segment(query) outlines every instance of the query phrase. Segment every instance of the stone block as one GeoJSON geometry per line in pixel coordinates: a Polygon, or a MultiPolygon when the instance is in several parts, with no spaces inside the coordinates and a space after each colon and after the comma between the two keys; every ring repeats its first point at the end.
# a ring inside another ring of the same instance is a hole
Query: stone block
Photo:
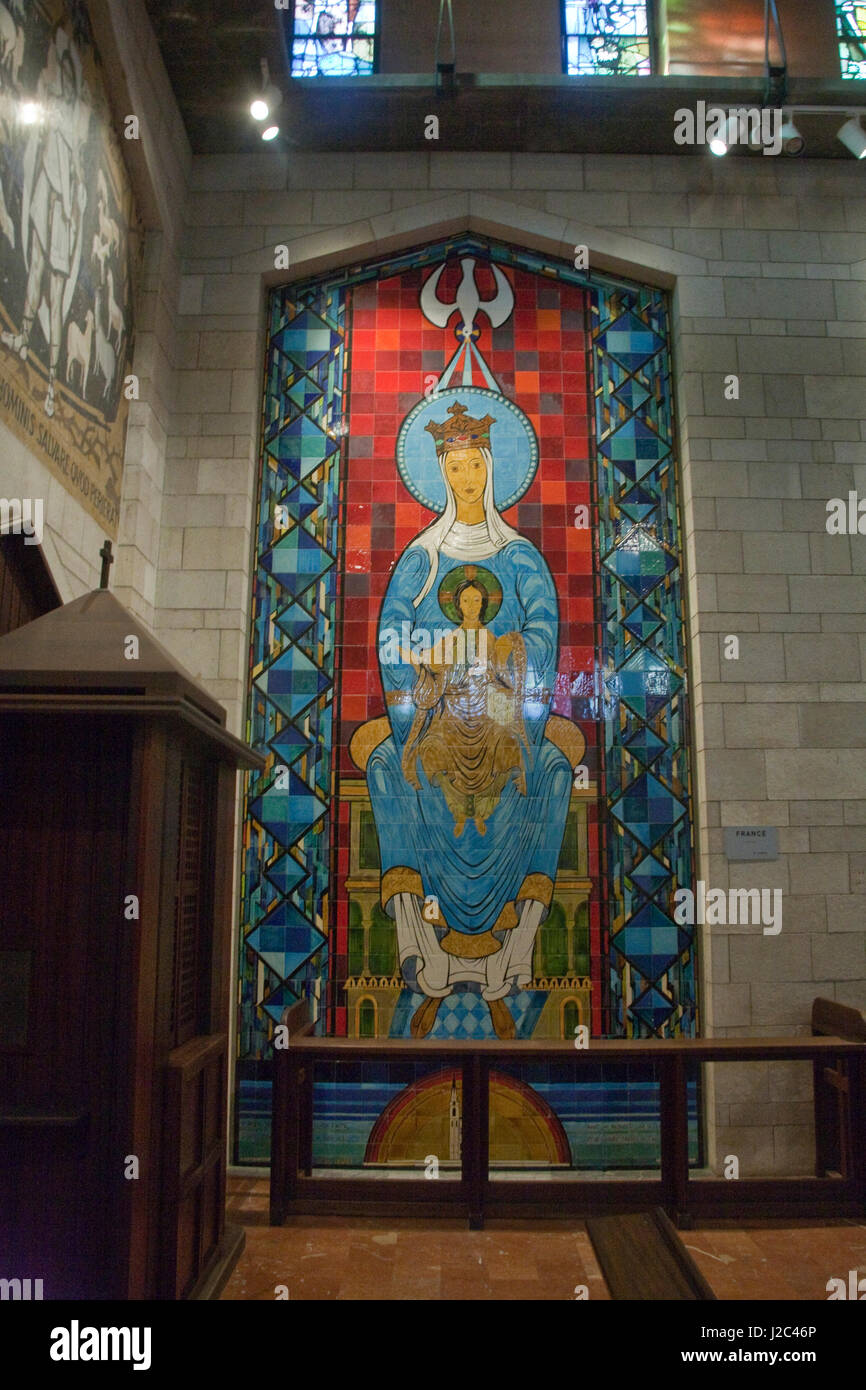
{"type": "Polygon", "coordinates": [[[824,319],[834,317],[834,299],[832,283],[822,281],[804,282],[799,278],[794,279],[753,277],[745,279],[729,279],[724,282],[724,292],[726,311],[735,316],[754,316],[788,318],[793,304],[800,319],[824,319]]]}
{"type": "MultiPolygon", "coordinates": [[[[843,810],[845,803],[838,801],[810,801],[793,804],[790,809],[790,824],[800,826],[841,826],[844,822],[843,810]]],[[[801,743],[808,746],[809,740],[802,738],[801,743]]]]}
{"type": "Polygon", "coordinates": [[[720,639],[720,675],[722,681],[747,682],[781,681],[785,679],[783,640],[781,634],[769,633],[751,633],[737,629],[728,635],[736,635],[739,640],[739,656],[735,659],[724,659],[724,644],[720,639]]]}
{"type": "Polygon", "coordinates": [[[833,933],[814,938],[812,942],[813,976],[819,980],[866,980],[866,920],[863,920],[860,932],[833,933]]]}
{"type": "Polygon", "coordinates": [[[204,314],[249,314],[258,310],[263,292],[260,274],[249,273],[204,277],[201,306],[200,312],[204,314]]]}
{"type": "MultiPolygon", "coordinates": [[[[811,979],[811,937],[806,935],[794,935],[786,928],[783,902],[783,930],[776,936],[755,935],[745,936],[733,936],[729,937],[731,982],[766,983],[776,981],[801,981],[811,979]]],[[[751,1018],[740,1021],[750,1022],[751,1018]]],[[[754,931],[761,932],[757,926],[754,931]]]]}
{"type": "MultiPolygon", "coordinates": [[[[756,1026],[781,1026],[786,1030],[796,1026],[806,1027],[809,1023],[813,998],[820,992],[813,981],[809,980],[801,983],[793,982],[755,983],[751,985],[752,1001],[752,1023],[756,1026]]],[[[777,1089],[774,1085],[773,1098],[779,1098],[777,1089]]],[[[808,1064],[794,1063],[794,1067],[808,1064]]]]}
{"type": "MultiPolygon", "coordinates": [[[[750,987],[748,983],[728,983],[720,982],[713,985],[712,995],[714,1019],[717,1027],[748,1025],[751,1021],[750,987]]],[[[714,953],[716,948],[714,943],[714,953]]]]}
{"type": "Polygon", "coordinates": [[[786,613],[789,606],[787,582],[784,576],[756,575],[737,575],[719,574],[716,578],[718,602],[723,612],[747,614],[786,613]]]}
{"type": "Polygon", "coordinates": [[[774,1163],[773,1128],[769,1126],[741,1126],[728,1125],[718,1127],[716,1133],[716,1152],[721,1156],[735,1155],[739,1162],[739,1175],[743,1177],[758,1176],[773,1171],[774,1163]]]}
{"type": "Polygon", "coordinates": [[[837,894],[849,891],[848,855],[842,852],[828,853],[811,852],[806,854],[795,854],[788,856],[788,866],[792,893],[809,895],[818,893],[837,894]]]}
{"type": "Polygon", "coordinates": [[[176,403],[178,410],[186,412],[199,412],[217,410],[222,406],[231,388],[231,373],[227,371],[181,371],[177,373],[176,396],[176,403]]]}
{"type": "MultiPolygon", "coordinates": [[[[802,894],[786,893],[783,899],[783,928],[782,935],[804,936],[825,932],[827,928],[827,897],[821,894],[802,894]]],[[[781,835],[787,833],[782,830],[781,835]]]]}
{"type": "MultiPolygon", "coordinates": [[[[249,189],[285,188],[289,165],[289,155],[279,151],[199,155],[193,161],[190,179],[190,187],[193,192],[210,191],[234,193],[249,189]]],[[[293,154],[292,163],[296,160],[293,154]]],[[[312,186],[312,181],[306,186],[312,186]]]]}
{"type": "Polygon", "coordinates": [[[691,193],[688,198],[690,226],[697,228],[710,228],[719,229],[743,227],[743,197],[698,193],[691,193]]]}
{"type": "MultiPolygon", "coordinates": [[[[769,259],[769,238],[767,233],[760,231],[724,230],[721,234],[723,257],[730,262],[761,262],[769,259]]],[[[751,310],[747,309],[747,314],[751,315],[751,310]]]]}
{"type": "Polygon", "coordinates": [[[726,706],[724,710],[725,743],[727,748],[763,748],[796,747],[800,744],[796,709],[793,705],[752,703],[740,706],[732,705],[726,706]]]}
{"type": "Polygon", "coordinates": [[[439,153],[433,152],[429,154],[430,164],[430,189],[508,189],[512,185],[511,156],[507,153],[476,152],[452,153],[439,153]]]}
{"type": "Polygon", "coordinates": [[[225,570],[238,568],[244,565],[248,552],[248,535],[243,529],[195,527],[184,532],[183,561],[185,570],[225,570]]]}
{"type": "Polygon", "coordinates": [[[707,796],[713,800],[754,800],[766,795],[764,760],[765,753],[754,750],[713,750],[706,751],[705,758],[707,796]]]}
{"type": "Polygon", "coordinates": [[[818,574],[851,574],[851,548],[847,536],[833,536],[821,533],[809,535],[809,545],[811,568],[812,572],[818,574]]]}
{"type": "Polygon", "coordinates": [[[800,634],[790,633],[783,636],[785,652],[785,668],[788,678],[795,681],[806,681],[834,679],[838,681],[858,681],[860,677],[860,653],[858,647],[847,634],[800,634]]]}
{"type": "Polygon", "coordinates": [[[628,225],[628,195],[624,193],[590,192],[552,192],[545,199],[547,211],[565,218],[570,222],[597,227],[620,227],[628,225]]]}
{"type": "Polygon", "coordinates": [[[828,577],[813,576],[809,577],[792,577],[789,582],[792,612],[866,612],[866,587],[861,578],[840,576],[828,577]]]}
{"type": "Polygon", "coordinates": [[[215,570],[197,571],[178,571],[162,570],[157,579],[157,607],[166,609],[189,608],[211,609],[225,607],[225,575],[215,570]]]}
{"type": "Polygon", "coordinates": [[[755,333],[751,336],[740,338],[738,344],[738,357],[741,370],[748,372],[759,372],[779,374],[793,373],[799,375],[820,373],[829,378],[842,374],[844,361],[841,342],[829,339],[821,344],[819,351],[812,337],[791,337],[755,333]]]}
{"type": "Polygon", "coordinates": [[[759,1103],[769,1103],[769,1064],[766,1060],[746,1063],[738,1062],[714,1064],[714,1078],[716,1101],[729,1104],[746,1102],[759,1103]]]}
{"type": "MultiPolygon", "coordinates": [[[[585,174],[583,156],[535,152],[535,153],[512,153],[512,189],[536,189],[547,193],[556,190],[579,191],[586,187],[599,188],[609,186],[602,181],[603,174],[591,163],[585,174]]],[[[621,174],[618,170],[614,175],[614,187],[622,187],[621,174]]],[[[371,157],[378,161],[383,157],[377,155],[371,157]]],[[[392,186],[404,186],[398,181],[392,186]]]]}
{"type": "Polygon", "coordinates": [[[719,230],[698,228],[676,227],[673,234],[673,244],[675,249],[688,254],[718,261],[722,260],[722,235],[719,230]]]}
{"type": "Polygon", "coordinates": [[[743,213],[743,226],[751,229],[794,230],[799,229],[798,199],[794,197],[750,196],[744,200],[743,213]]]}
{"type": "Polygon", "coordinates": [[[804,709],[800,711],[801,742],[804,747],[817,748],[843,748],[866,747],[866,702],[859,701],[843,704],[822,703],[817,709],[804,709]]]}

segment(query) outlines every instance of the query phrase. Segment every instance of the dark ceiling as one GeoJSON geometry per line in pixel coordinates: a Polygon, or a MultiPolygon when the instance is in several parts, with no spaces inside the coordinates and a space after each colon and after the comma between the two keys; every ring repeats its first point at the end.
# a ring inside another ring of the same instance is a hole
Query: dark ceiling
{"type": "MultiPolygon", "coordinates": [[[[761,104],[762,83],[753,79],[729,77],[658,77],[621,80],[458,73],[456,94],[450,99],[436,97],[432,75],[380,75],[369,78],[290,80],[283,30],[290,13],[262,0],[144,0],[195,154],[262,151],[261,133],[249,115],[249,102],[261,84],[261,58],[267,58],[272,79],[285,92],[278,118],[282,133],[271,148],[375,151],[418,149],[683,154],[695,153],[673,143],[674,111],[702,99],[709,104],[761,104]],[[424,121],[429,112],[440,116],[440,140],[432,146],[423,139],[424,121]]],[[[842,116],[798,116],[808,156],[852,158],[834,138],[842,116]]],[[[832,104],[844,112],[851,85],[804,78],[790,82],[789,100],[811,104],[832,104]]],[[[737,151],[737,157],[764,157],[737,151]]]]}
{"type": "Polygon", "coordinates": [[[275,84],[285,89],[287,72],[279,13],[271,2],[250,0],[144,0],[194,152],[198,153],[227,152],[261,148],[261,142],[247,111],[253,93],[261,86],[260,59],[266,57],[275,84]]]}

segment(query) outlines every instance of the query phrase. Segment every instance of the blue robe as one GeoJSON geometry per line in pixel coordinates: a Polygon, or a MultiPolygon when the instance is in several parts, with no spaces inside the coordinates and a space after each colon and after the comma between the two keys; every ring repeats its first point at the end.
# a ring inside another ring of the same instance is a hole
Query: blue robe
{"type": "MultiPolygon", "coordinates": [[[[402,756],[417,711],[410,697],[418,674],[408,661],[383,662],[387,632],[404,633],[403,624],[433,633],[453,626],[442,614],[436,593],[448,571],[466,562],[440,553],[436,579],[416,610],[413,603],[430,573],[426,549],[414,542],[402,554],[389,583],[380,614],[380,668],[392,734],[369,756],[367,779],[378,834],[383,878],[391,869],[407,869],[420,876],[424,895],[436,897],[443,922],[454,931],[475,937],[493,928],[505,906],[513,903],[528,875],[539,874],[554,882],[570,796],[572,773],[568,760],[544,734],[558,663],[558,607],[556,590],[544,559],[529,541],[519,537],[491,556],[473,562],[494,574],[502,587],[502,605],[487,626],[490,648],[499,635],[516,631],[522,635],[527,663],[524,722],[529,749],[521,744],[527,795],[522,794],[513,778],[507,782],[481,836],[470,817],[459,837],[454,836],[454,818],[439,787],[428,782],[420,759],[415,760],[420,792],[403,777],[402,756]],[[403,692],[403,702],[387,698],[403,692]]],[[[390,898],[385,907],[394,916],[394,902],[390,898]]]]}

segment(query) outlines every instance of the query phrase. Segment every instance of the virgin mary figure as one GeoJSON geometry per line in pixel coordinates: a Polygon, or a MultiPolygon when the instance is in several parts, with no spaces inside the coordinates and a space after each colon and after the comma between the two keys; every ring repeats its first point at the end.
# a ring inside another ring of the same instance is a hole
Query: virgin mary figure
{"type": "Polygon", "coordinates": [[[381,849],[381,904],[394,921],[404,980],[424,997],[411,1019],[412,1036],[423,1037],[432,1030],[441,1001],[459,984],[481,991],[498,1037],[514,1037],[514,1019],[505,999],[532,980],[532,955],[537,930],[549,911],[573,779],[569,761],[545,732],[558,661],[558,602],[546,562],[532,543],[504,521],[494,504],[494,461],[490,446],[491,416],[471,418],[465,405],[454,402],[444,423],[429,422],[447,498],[443,513],[403,551],[388,584],[379,619],[380,668],[391,733],[370,754],[365,771],[381,849]],[[465,643],[445,643],[438,656],[431,655],[430,637],[450,607],[462,631],[483,629],[485,659],[465,660],[465,643]],[[393,633],[412,635],[412,649],[388,640],[393,633]]]}

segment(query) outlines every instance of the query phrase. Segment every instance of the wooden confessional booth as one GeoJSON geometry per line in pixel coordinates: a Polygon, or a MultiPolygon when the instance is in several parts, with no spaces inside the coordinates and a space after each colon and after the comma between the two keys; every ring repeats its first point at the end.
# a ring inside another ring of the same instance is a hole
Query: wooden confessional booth
{"type": "Polygon", "coordinates": [[[106,589],[99,589],[0,637],[0,1278],[41,1279],[45,1299],[173,1299],[214,1296],[243,1246],[242,1232],[224,1222],[236,768],[262,766],[256,754],[226,731],[224,710],[106,589]]]}

